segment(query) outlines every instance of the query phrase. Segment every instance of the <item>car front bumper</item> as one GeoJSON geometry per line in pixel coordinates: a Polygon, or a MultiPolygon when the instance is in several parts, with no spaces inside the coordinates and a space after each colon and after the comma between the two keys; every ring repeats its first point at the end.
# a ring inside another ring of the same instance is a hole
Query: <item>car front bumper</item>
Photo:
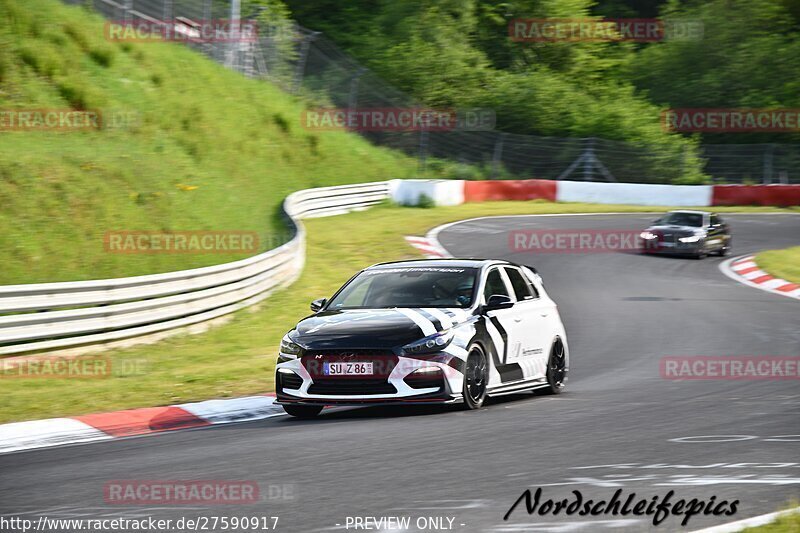
{"type": "Polygon", "coordinates": [[[452,356],[442,354],[434,360],[423,360],[395,355],[388,375],[334,377],[320,375],[308,361],[301,358],[281,362],[277,365],[275,377],[277,404],[330,405],[366,405],[408,403],[459,403],[462,399],[463,375],[452,360],[452,356]],[[428,379],[410,376],[422,368],[438,368],[428,379]]]}
{"type": "Polygon", "coordinates": [[[660,254],[672,254],[677,255],[696,254],[702,251],[705,245],[704,241],[702,241],[687,243],[683,243],[679,241],[674,242],[647,242],[643,245],[642,250],[645,253],[660,254]]]}

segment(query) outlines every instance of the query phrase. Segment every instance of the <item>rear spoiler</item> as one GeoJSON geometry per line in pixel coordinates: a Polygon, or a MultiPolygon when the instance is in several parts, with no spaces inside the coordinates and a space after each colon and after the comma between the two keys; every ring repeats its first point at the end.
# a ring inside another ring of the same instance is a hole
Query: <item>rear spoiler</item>
{"type": "Polygon", "coordinates": [[[541,285],[544,286],[544,283],[542,277],[536,268],[532,266],[526,265],[518,265],[525,269],[530,270],[536,277],[541,285]]]}

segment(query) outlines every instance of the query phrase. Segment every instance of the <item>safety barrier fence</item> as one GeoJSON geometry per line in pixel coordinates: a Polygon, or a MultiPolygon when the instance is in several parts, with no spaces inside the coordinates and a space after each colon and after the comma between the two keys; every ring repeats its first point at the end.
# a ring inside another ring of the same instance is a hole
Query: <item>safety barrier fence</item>
{"type": "Polygon", "coordinates": [[[284,202],[283,209],[294,234],[290,241],[276,248],[243,260],[207,267],[174,272],[114,279],[4,286],[0,286],[0,356],[36,351],[45,351],[88,344],[103,343],[180,328],[219,317],[261,301],[274,290],[292,283],[302,271],[305,255],[305,234],[301,220],[305,218],[328,216],[368,207],[385,199],[390,194],[388,181],[302,190],[292,194],[284,202]]]}

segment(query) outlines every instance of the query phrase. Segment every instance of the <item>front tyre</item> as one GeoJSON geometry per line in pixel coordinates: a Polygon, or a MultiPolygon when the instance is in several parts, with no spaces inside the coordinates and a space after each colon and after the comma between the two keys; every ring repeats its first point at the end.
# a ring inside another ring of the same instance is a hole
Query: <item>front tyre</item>
{"type": "Polygon", "coordinates": [[[566,369],[566,350],[561,339],[557,339],[554,343],[548,360],[548,364],[546,376],[548,386],[542,389],[545,394],[559,394],[564,390],[565,386],[567,370],[566,369]]]}
{"type": "Polygon", "coordinates": [[[470,348],[465,367],[464,382],[462,392],[464,403],[464,407],[471,410],[480,408],[483,404],[486,397],[488,378],[488,365],[486,355],[480,346],[473,344],[470,348]]]}
{"type": "Polygon", "coordinates": [[[323,407],[321,406],[293,405],[284,405],[284,410],[290,415],[299,418],[307,419],[316,417],[322,411],[323,407]]]}

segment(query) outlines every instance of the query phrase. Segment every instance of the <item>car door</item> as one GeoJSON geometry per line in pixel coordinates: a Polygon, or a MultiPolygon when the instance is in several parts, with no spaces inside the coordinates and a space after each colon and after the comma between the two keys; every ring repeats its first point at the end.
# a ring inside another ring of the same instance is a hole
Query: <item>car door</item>
{"type": "MultiPolygon", "coordinates": [[[[513,360],[521,350],[522,343],[518,338],[518,329],[515,320],[516,312],[513,306],[511,308],[491,310],[485,313],[487,331],[497,351],[499,365],[505,365],[513,360]]],[[[500,267],[492,267],[487,271],[482,296],[482,303],[486,304],[491,296],[496,295],[508,296],[513,302],[514,298],[506,276],[500,267]]]]}
{"type": "Polygon", "coordinates": [[[515,362],[519,363],[526,378],[536,378],[545,376],[547,359],[549,352],[549,344],[552,338],[551,315],[554,311],[551,304],[540,297],[535,287],[529,282],[521,271],[515,267],[508,266],[503,267],[508,278],[517,302],[512,309],[514,312],[511,317],[516,336],[521,344],[521,349],[515,362]]]}

